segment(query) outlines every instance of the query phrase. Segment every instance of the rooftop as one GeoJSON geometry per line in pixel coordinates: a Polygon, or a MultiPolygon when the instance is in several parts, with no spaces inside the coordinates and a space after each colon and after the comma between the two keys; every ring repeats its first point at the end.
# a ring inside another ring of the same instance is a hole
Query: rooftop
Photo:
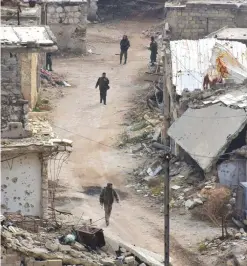
{"type": "Polygon", "coordinates": [[[237,7],[237,8],[242,6],[246,6],[247,4],[247,0],[240,0],[236,1],[232,0],[227,1],[221,0],[216,1],[198,0],[192,0],[190,1],[180,3],[182,2],[180,1],[173,1],[167,2],[165,3],[165,7],[185,7],[189,5],[218,5],[233,6],[237,7]]]}
{"type": "Polygon", "coordinates": [[[28,121],[28,129],[32,132],[32,136],[28,138],[12,139],[1,139],[1,150],[5,152],[12,152],[15,150],[19,151],[23,150],[27,151],[41,151],[55,149],[59,146],[62,146],[62,149],[70,151],[72,148],[72,141],[66,139],[62,139],[58,138],[54,133],[50,124],[48,121],[46,116],[40,114],[30,113],[32,114],[28,121]]]}
{"type": "Polygon", "coordinates": [[[247,41],[247,28],[224,28],[220,30],[211,34],[214,37],[220,40],[224,40],[241,41],[247,41]]]}
{"type": "Polygon", "coordinates": [[[48,26],[11,26],[3,26],[3,24],[0,28],[1,48],[12,49],[10,48],[19,49],[34,48],[42,50],[57,50],[57,45],[56,39],[52,32],[48,26]]]}

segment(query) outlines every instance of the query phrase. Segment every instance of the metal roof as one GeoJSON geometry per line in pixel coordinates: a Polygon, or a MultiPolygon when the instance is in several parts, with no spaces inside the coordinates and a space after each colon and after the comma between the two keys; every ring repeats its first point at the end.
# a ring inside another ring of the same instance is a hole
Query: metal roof
{"type": "Polygon", "coordinates": [[[213,164],[218,161],[220,155],[224,154],[225,151],[234,138],[235,139],[247,123],[247,117],[246,112],[242,109],[234,109],[217,105],[213,105],[200,109],[189,109],[179,118],[171,126],[168,131],[168,135],[184,150],[192,157],[205,172],[210,171],[213,164]]]}
{"type": "Polygon", "coordinates": [[[196,89],[202,89],[203,79],[206,72],[210,65],[210,61],[212,54],[213,49],[216,43],[218,43],[222,45],[232,53],[235,58],[243,65],[247,68],[246,46],[242,43],[238,42],[226,41],[222,41],[212,38],[207,39],[193,40],[184,40],[172,41],[170,42],[172,57],[172,61],[173,83],[176,87],[176,91],[180,96],[183,90],[187,88],[190,92],[196,89]]]}
{"type": "Polygon", "coordinates": [[[52,46],[56,45],[56,38],[47,26],[28,26],[24,27],[20,26],[1,26],[0,29],[0,35],[1,43],[2,47],[12,47],[10,46],[19,47],[27,46],[28,43],[34,43],[37,47],[44,46],[52,46]]]}
{"type": "Polygon", "coordinates": [[[233,40],[238,41],[242,40],[243,41],[247,41],[247,28],[225,28],[216,32],[216,36],[214,36],[218,39],[225,40],[233,40]]]}

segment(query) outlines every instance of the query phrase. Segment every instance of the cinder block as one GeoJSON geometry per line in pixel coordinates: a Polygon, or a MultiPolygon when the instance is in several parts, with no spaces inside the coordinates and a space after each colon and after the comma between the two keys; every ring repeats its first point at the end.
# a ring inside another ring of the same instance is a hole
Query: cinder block
{"type": "Polygon", "coordinates": [[[34,261],[33,264],[33,266],[47,266],[47,261],[34,261]]]}
{"type": "Polygon", "coordinates": [[[62,266],[62,260],[56,259],[57,260],[53,259],[55,260],[48,260],[47,262],[47,266],[62,266]]]}

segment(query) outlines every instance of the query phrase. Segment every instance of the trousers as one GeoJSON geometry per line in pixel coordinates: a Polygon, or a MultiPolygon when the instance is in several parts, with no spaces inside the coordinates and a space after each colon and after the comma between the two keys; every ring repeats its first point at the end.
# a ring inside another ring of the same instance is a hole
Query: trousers
{"type": "Polygon", "coordinates": [[[46,69],[52,71],[52,60],[51,59],[47,59],[46,64],[46,69]]]}
{"type": "Polygon", "coordinates": [[[100,103],[102,103],[102,100],[106,106],[106,100],[107,92],[104,90],[100,90],[100,103]]]}
{"type": "Polygon", "coordinates": [[[112,209],[112,204],[104,204],[105,216],[105,220],[107,225],[109,225],[109,221],[112,209]]]}
{"type": "Polygon", "coordinates": [[[121,50],[120,55],[120,63],[122,63],[122,59],[124,55],[125,64],[127,61],[127,51],[125,51],[121,50]]]}
{"type": "Polygon", "coordinates": [[[156,52],[151,52],[150,58],[151,62],[152,63],[156,62],[157,54],[156,52]]]}

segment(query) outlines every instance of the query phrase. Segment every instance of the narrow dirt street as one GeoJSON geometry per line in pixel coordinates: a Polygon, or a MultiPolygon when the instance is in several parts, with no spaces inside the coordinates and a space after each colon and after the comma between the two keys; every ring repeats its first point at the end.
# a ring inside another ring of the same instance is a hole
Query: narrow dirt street
{"type": "MultiPolygon", "coordinates": [[[[65,75],[73,87],[64,89],[66,96],[58,101],[52,117],[54,130],[59,136],[73,140],[73,151],[68,163],[64,165],[60,176],[61,184],[67,188],[63,195],[59,195],[62,208],[69,209],[75,216],[96,220],[100,219],[105,215],[99,204],[99,190],[109,181],[113,183],[120,195],[121,201],[120,205],[115,204],[113,210],[110,226],[105,228],[104,218],[95,224],[104,228],[107,233],[117,236],[128,242],[163,255],[164,251],[163,233],[164,229],[163,215],[153,213],[148,202],[144,203],[127,188],[127,179],[128,175],[136,165],[136,159],[132,160],[131,155],[113,147],[123,129],[122,125],[124,116],[131,106],[130,99],[146,86],[140,77],[146,71],[149,58],[149,53],[146,47],[150,41],[142,36],[142,31],[150,27],[155,22],[128,22],[124,21],[112,24],[89,25],[88,32],[88,49],[92,49],[94,54],[85,57],[69,59],[61,58],[54,61],[54,71],[65,75]],[[99,103],[99,91],[95,89],[95,83],[102,72],[106,72],[110,82],[110,89],[108,94],[106,107],[99,103]],[[119,65],[119,41],[123,34],[127,34],[130,40],[131,46],[127,65],[119,65]]],[[[176,261],[176,265],[193,265],[184,261],[180,264],[176,261]]]]}

